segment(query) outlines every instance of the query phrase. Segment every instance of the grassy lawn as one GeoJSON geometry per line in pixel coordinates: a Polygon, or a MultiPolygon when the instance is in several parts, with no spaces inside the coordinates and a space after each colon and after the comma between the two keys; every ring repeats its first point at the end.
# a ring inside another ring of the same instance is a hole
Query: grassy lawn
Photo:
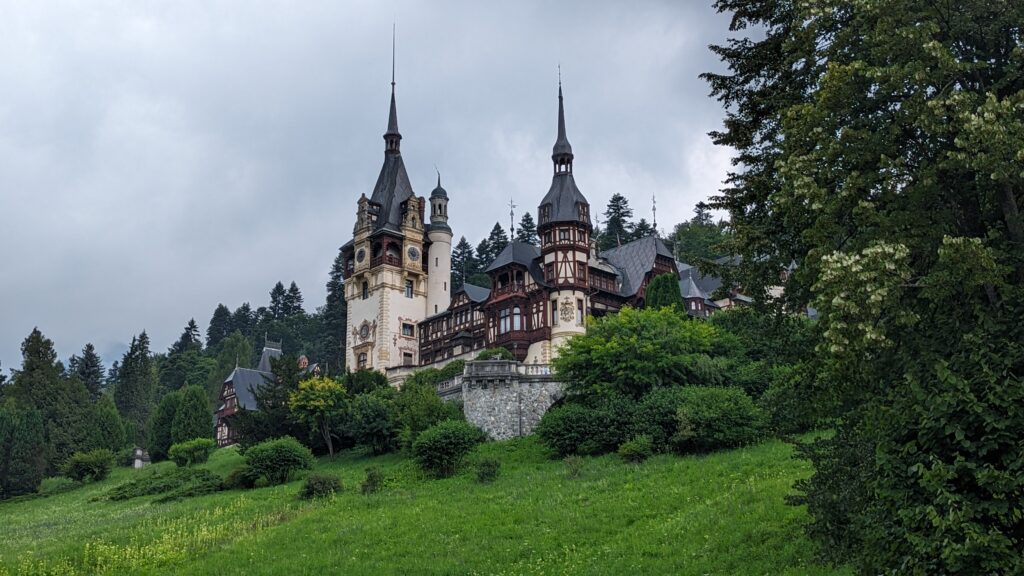
{"type": "MultiPolygon", "coordinates": [[[[476,454],[496,457],[502,461],[501,475],[493,484],[479,485],[469,467],[460,475],[446,480],[423,479],[411,462],[397,455],[369,458],[355,452],[317,461],[317,471],[340,475],[346,490],[329,501],[303,502],[295,498],[302,481],[272,488],[225,492],[157,506],[149,496],[119,503],[89,499],[144,471],[117,469],[107,481],[46,498],[0,504],[0,575],[124,573],[145,574],[547,574],[816,575],[849,573],[815,564],[810,545],[800,530],[807,513],[782,502],[794,480],[809,473],[807,464],[790,459],[791,447],[779,441],[704,457],[659,456],[639,466],[624,465],[614,456],[585,459],[580,477],[569,479],[563,462],[548,459],[533,438],[483,445],[476,454]],[[383,491],[364,497],[358,488],[368,465],[380,466],[386,479],[383,491]]],[[[216,451],[207,467],[224,476],[242,461],[235,450],[216,451]]]]}

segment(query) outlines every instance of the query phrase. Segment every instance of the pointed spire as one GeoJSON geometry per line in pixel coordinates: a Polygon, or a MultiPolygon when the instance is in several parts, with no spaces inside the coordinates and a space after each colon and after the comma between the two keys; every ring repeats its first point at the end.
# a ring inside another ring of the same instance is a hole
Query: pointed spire
{"type": "Polygon", "coordinates": [[[559,65],[558,116],[558,130],[556,142],[553,148],[552,159],[554,163],[554,169],[556,174],[564,172],[571,173],[573,156],[571,146],[566,135],[564,112],[563,98],[560,73],[560,67],[559,65]]]}
{"type": "Polygon", "coordinates": [[[393,41],[391,95],[388,125],[384,138],[386,143],[386,153],[398,153],[400,149],[400,145],[401,135],[398,128],[396,99],[395,94],[395,27],[393,23],[393,41]]]}

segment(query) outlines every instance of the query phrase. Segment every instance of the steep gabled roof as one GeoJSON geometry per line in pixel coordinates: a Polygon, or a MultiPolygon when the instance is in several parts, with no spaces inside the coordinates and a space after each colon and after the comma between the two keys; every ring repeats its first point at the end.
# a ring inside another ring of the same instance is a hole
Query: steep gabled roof
{"type": "Polygon", "coordinates": [[[229,382],[233,385],[237,402],[239,407],[249,410],[257,410],[254,392],[264,385],[272,376],[270,373],[252,369],[236,367],[230,375],[225,379],[225,383],[229,382]]]}
{"type": "Polygon", "coordinates": [[[525,267],[529,267],[535,259],[540,258],[540,252],[539,248],[529,243],[517,241],[512,241],[498,254],[485,271],[490,272],[497,269],[512,263],[520,264],[525,267]]]}
{"type": "Polygon", "coordinates": [[[590,226],[589,210],[584,218],[580,218],[580,205],[590,205],[578,188],[571,172],[554,174],[551,186],[539,205],[539,214],[544,215],[544,206],[550,206],[550,217],[540,219],[540,224],[545,224],[557,222],[583,222],[590,226]]]}
{"type": "Polygon", "coordinates": [[[386,154],[382,168],[370,200],[380,206],[380,211],[377,219],[373,226],[375,230],[388,229],[396,232],[400,231],[402,220],[401,204],[413,196],[414,194],[401,154],[400,153],[386,154]]]}
{"type": "Polygon", "coordinates": [[[688,278],[692,280],[697,287],[709,297],[712,294],[721,287],[723,283],[721,278],[716,276],[703,274],[697,267],[677,261],[677,268],[679,271],[682,287],[682,282],[688,278]]]}
{"type": "Polygon", "coordinates": [[[261,357],[256,370],[266,373],[271,373],[271,359],[277,359],[283,354],[279,344],[275,345],[268,342],[265,346],[261,354],[261,357]]]}
{"type": "Polygon", "coordinates": [[[672,259],[672,254],[661,239],[655,236],[647,236],[603,252],[599,255],[620,271],[622,282],[620,295],[628,297],[636,295],[642,285],[645,275],[654,268],[656,257],[660,255],[672,259]]]}
{"type": "Polygon", "coordinates": [[[486,301],[488,299],[490,292],[489,288],[474,285],[467,283],[463,283],[463,284],[459,291],[464,291],[472,302],[479,303],[486,301]]]}

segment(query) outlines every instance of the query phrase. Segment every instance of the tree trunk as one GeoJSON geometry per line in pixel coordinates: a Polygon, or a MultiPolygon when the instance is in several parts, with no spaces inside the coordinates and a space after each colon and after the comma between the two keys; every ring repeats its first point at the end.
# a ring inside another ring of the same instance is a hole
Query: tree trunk
{"type": "Polygon", "coordinates": [[[334,454],[333,449],[333,443],[329,429],[326,422],[321,422],[321,432],[324,439],[327,444],[330,456],[333,457],[334,454]]]}

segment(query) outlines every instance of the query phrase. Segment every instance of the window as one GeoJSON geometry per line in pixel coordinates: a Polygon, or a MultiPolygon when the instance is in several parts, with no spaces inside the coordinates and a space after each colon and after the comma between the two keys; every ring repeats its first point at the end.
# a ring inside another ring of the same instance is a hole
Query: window
{"type": "Polygon", "coordinates": [[[559,229],[559,240],[563,242],[566,242],[570,240],[570,231],[567,229],[559,229]]]}
{"type": "Polygon", "coordinates": [[[447,285],[447,281],[443,282],[443,290],[446,291],[448,290],[447,285]]]}
{"type": "Polygon", "coordinates": [[[510,328],[510,317],[509,319],[510,310],[506,308],[499,311],[499,329],[498,333],[503,334],[508,333],[510,328]]]}
{"type": "Polygon", "coordinates": [[[413,298],[413,280],[405,280],[405,298],[413,298]]]}
{"type": "Polygon", "coordinates": [[[584,303],[583,299],[577,299],[577,308],[576,321],[577,325],[583,325],[583,313],[584,303]]]}
{"type": "Polygon", "coordinates": [[[557,311],[557,301],[553,299],[550,303],[551,315],[551,326],[558,326],[557,311]]]}
{"type": "Polygon", "coordinates": [[[515,305],[512,310],[512,330],[517,331],[523,330],[523,319],[520,307],[515,305]]]}
{"type": "Polygon", "coordinates": [[[407,337],[414,337],[414,326],[409,323],[403,323],[401,328],[402,332],[402,336],[407,337]]]}
{"type": "Polygon", "coordinates": [[[368,283],[364,281],[362,284],[362,298],[363,300],[368,299],[368,283]]]}
{"type": "Polygon", "coordinates": [[[408,352],[404,352],[403,355],[403,366],[412,366],[413,364],[413,354],[408,352]]]}
{"type": "Polygon", "coordinates": [[[438,305],[435,304],[434,308],[434,312],[435,314],[438,313],[438,305]]]}
{"type": "Polygon", "coordinates": [[[362,370],[367,368],[367,353],[360,353],[358,356],[357,365],[358,369],[362,370]]]}
{"type": "Polygon", "coordinates": [[[555,282],[555,271],[554,263],[547,263],[545,266],[545,277],[548,282],[555,282]]]}
{"type": "Polygon", "coordinates": [[[696,310],[697,308],[697,302],[695,301],[691,301],[691,310],[696,310]]]}

